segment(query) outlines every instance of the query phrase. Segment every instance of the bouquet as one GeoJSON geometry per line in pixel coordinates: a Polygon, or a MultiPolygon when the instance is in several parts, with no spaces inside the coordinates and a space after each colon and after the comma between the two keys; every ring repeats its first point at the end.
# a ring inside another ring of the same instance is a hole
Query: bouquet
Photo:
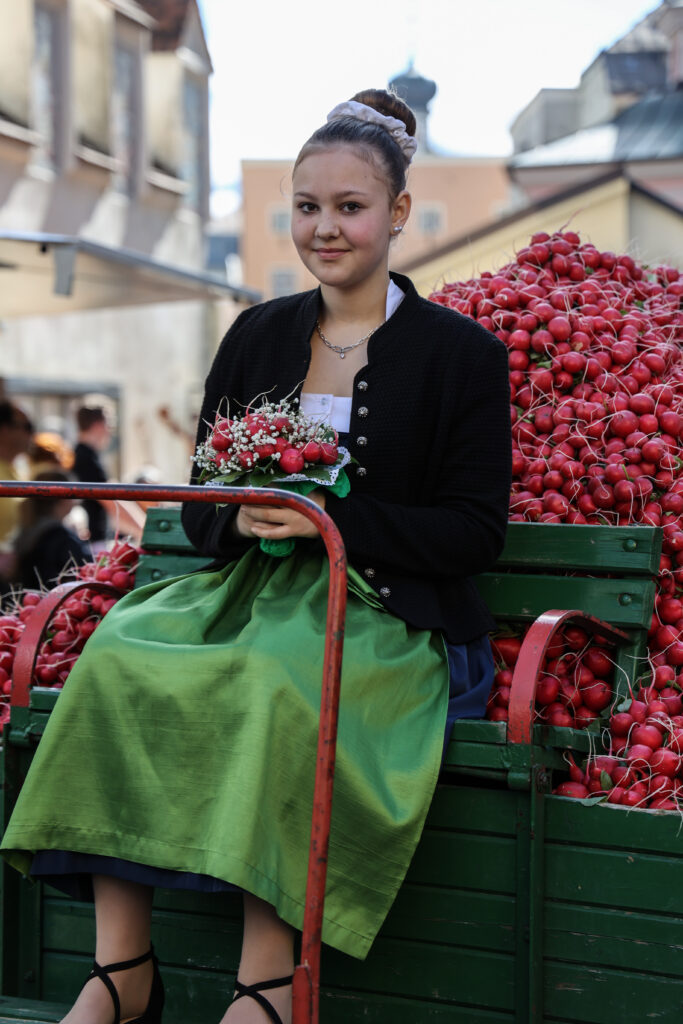
{"type": "MultiPolygon", "coordinates": [[[[268,402],[264,397],[257,409],[250,404],[242,414],[230,415],[229,407],[225,415],[218,412],[205,441],[197,447],[193,460],[200,469],[199,482],[230,486],[280,487],[305,495],[316,488],[323,487],[339,497],[345,497],[351,487],[344,467],[352,460],[349,452],[338,444],[338,433],[330,426],[310,418],[299,409],[297,399],[286,399],[276,403],[268,402]]],[[[262,538],[259,545],[267,553],[281,557],[291,553],[296,545],[294,539],[274,540],[262,538]]]]}

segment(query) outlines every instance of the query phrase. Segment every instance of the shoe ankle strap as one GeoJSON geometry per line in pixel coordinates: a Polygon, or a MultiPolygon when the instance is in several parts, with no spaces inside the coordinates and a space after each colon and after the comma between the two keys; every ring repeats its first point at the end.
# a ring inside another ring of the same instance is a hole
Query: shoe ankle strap
{"type": "Polygon", "coordinates": [[[154,949],[152,945],[147,952],[138,957],[125,961],[104,965],[99,965],[97,961],[93,961],[94,965],[93,970],[97,968],[101,971],[107,974],[136,967],[146,962],[154,957],[154,949]]]}
{"type": "Polygon", "coordinates": [[[260,994],[262,991],[276,988],[291,984],[293,980],[293,974],[285,977],[270,980],[249,985],[245,985],[236,978],[235,985],[235,994],[233,1002],[245,996],[253,999],[262,1007],[269,1017],[273,1024],[282,1024],[282,1019],[269,1001],[260,994]]]}
{"type": "Polygon", "coordinates": [[[109,975],[115,972],[136,967],[155,957],[153,946],[144,954],[131,960],[114,963],[103,966],[94,960],[91,972],[86,980],[86,984],[92,979],[97,978],[104,984],[108,991],[114,1004],[115,1018],[114,1024],[120,1024],[121,1005],[118,993],[109,975]]]}

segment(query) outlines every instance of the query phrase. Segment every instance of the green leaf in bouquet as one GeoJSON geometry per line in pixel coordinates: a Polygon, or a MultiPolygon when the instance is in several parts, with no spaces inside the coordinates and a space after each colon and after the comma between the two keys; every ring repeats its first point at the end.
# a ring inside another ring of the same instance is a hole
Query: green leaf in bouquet
{"type": "Polygon", "coordinates": [[[209,478],[209,483],[220,484],[228,486],[240,481],[240,485],[244,484],[243,478],[244,478],[246,474],[244,470],[240,469],[229,472],[216,475],[209,478]]]}

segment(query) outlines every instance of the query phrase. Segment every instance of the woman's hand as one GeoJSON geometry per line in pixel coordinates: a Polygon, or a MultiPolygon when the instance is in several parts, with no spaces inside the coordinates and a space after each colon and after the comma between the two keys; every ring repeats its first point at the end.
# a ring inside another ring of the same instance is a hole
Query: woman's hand
{"type": "MultiPolygon", "coordinates": [[[[240,536],[263,538],[275,540],[297,537],[317,537],[319,532],[314,524],[307,517],[291,508],[280,506],[264,506],[241,504],[235,522],[236,530],[240,536]]],[[[325,510],[325,496],[322,491],[316,490],[306,495],[322,509],[325,510]]]]}

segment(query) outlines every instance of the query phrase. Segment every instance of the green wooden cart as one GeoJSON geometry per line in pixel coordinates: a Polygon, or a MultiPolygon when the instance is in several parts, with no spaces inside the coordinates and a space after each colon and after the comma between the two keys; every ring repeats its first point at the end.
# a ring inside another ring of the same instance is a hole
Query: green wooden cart
{"type": "MultiPolygon", "coordinates": [[[[320,1019],[325,1024],[396,1024],[502,1022],[617,1024],[683,1020],[683,833],[675,813],[583,805],[550,794],[554,778],[565,769],[564,750],[589,751],[591,734],[533,724],[528,696],[521,701],[520,721],[527,717],[527,742],[513,742],[505,723],[458,721],[420,845],[395,904],[367,960],[363,963],[324,949],[320,1019]]],[[[655,529],[511,524],[506,548],[495,570],[478,579],[480,587],[498,621],[532,622],[553,608],[597,616],[618,630],[618,682],[624,688],[640,668],[653,604],[661,538],[655,529]]],[[[3,869],[0,1024],[6,1021],[56,1022],[88,970],[94,935],[92,909],[3,869]]],[[[234,981],[241,935],[240,897],[157,891],[153,932],[168,991],[168,1023],[200,1024],[220,1018],[234,981]]],[[[6,819],[57,695],[53,690],[34,688],[27,708],[14,710],[3,750],[3,813],[6,819]]],[[[157,509],[149,514],[137,585],[202,565],[181,531],[177,509],[157,509]]],[[[537,645],[526,651],[530,665],[543,653],[537,645]]],[[[527,690],[533,694],[534,678],[526,677],[527,690]]]]}

